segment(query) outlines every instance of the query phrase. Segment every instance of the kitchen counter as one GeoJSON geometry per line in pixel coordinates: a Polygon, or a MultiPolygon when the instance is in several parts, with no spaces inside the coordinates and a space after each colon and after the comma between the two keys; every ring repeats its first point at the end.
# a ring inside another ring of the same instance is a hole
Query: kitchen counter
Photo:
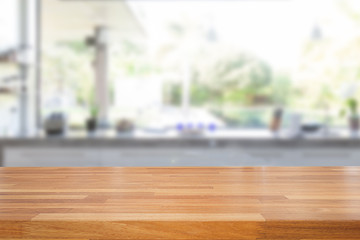
{"type": "Polygon", "coordinates": [[[0,166],[11,167],[34,166],[62,167],[131,166],[272,166],[360,166],[360,139],[356,137],[350,138],[345,135],[331,135],[327,137],[312,135],[307,135],[300,138],[290,138],[285,135],[273,136],[269,131],[259,130],[242,130],[238,131],[221,131],[200,136],[180,136],[173,133],[146,133],[139,130],[132,134],[116,135],[112,132],[99,132],[95,135],[77,134],[72,133],[65,136],[55,137],[0,138],[0,166]]]}
{"type": "Polygon", "coordinates": [[[199,168],[0,168],[0,239],[38,239],[42,238],[85,239],[211,239],[318,239],[360,239],[360,167],[246,167],[216,168],[203,167],[199,168]]]}
{"type": "Polygon", "coordinates": [[[332,146],[336,145],[347,146],[358,146],[360,142],[359,136],[349,136],[344,129],[338,130],[326,136],[319,134],[304,134],[300,137],[291,137],[285,131],[276,136],[268,130],[261,129],[259,130],[221,130],[214,132],[209,132],[200,135],[186,136],[180,134],[175,131],[157,132],[149,132],[138,130],[129,134],[117,134],[113,131],[100,131],[94,134],[88,134],[82,131],[74,131],[62,136],[53,136],[47,137],[42,133],[37,136],[23,137],[12,137],[0,138],[0,146],[65,146],[74,147],[81,146],[124,147],[132,146],[133,147],[145,147],[149,146],[154,147],[192,147],[220,147],[233,146],[238,144],[242,146],[245,144],[250,146],[255,144],[261,146],[297,145],[302,146],[332,146]]]}

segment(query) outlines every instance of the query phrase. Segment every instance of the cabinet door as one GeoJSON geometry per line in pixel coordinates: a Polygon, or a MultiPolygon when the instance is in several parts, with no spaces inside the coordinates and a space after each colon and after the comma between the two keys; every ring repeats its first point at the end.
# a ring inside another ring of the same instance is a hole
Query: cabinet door
{"type": "Polygon", "coordinates": [[[360,152],[356,150],[352,149],[334,148],[307,148],[303,148],[291,149],[281,148],[277,148],[272,151],[274,155],[269,154],[269,157],[264,156],[267,160],[270,166],[335,166],[359,166],[360,162],[360,152]],[[275,156],[279,153],[279,157],[275,156]]]}
{"type": "Polygon", "coordinates": [[[67,148],[63,147],[53,148],[42,147],[30,148],[18,148],[6,147],[4,154],[4,166],[7,167],[75,167],[100,166],[101,153],[100,149],[88,148],[67,148]]]}
{"type": "Polygon", "coordinates": [[[299,150],[299,157],[296,162],[302,163],[302,166],[348,166],[359,165],[359,160],[360,159],[356,160],[356,156],[359,152],[354,149],[332,148],[328,148],[306,149],[307,148],[299,150]]]}
{"type": "Polygon", "coordinates": [[[245,152],[240,149],[225,149],[217,148],[213,149],[205,148],[179,148],[167,149],[161,148],[153,149],[142,148],[140,149],[103,149],[102,162],[101,166],[181,166],[251,166],[255,164],[262,165],[263,163],[262,159],[257,159],[257,163],[254,157],[250,156],[245,152]]]}
{"type": "Polygon", "coordinates": [[[339,148],[332,149],[326,148],[300,148],[296,149],[278,148],[270,148],[266,149],[256,148],[247,149],[243,148],[175,148],[171,149],[165,148],[127,148],[123,149],[113,148],[89,148],[85,147],[81,148],[57,147],[52,148],[38,147],[34,148],[14,147],[6,147],[4,153],[4,166],[9,167],[50,167],[105,166],[147,166],[151,167],[166,166],[271,166],[360,166],[360,150],[339,148]]]}
{"type": "MultiPolygon", "coordinates": [[[[148,148],[143,148],[139,149],[104,149],[102,159],[102,166],[145,166],[149,167],[174,166],[211,166],[212,164],[208,155],[207,150],[203,149],[194,149],[190,148],[186,149],[178,148],[169,149],[161,148],[152,149],[148,148]]],[[[219,160],[218,164],[220,167],[221,163],[219,160]]]]}
{"type": "Polygon", "coordinates": [[[154,149],[146,148],[128,148],[124,149],[108,148],[104,148],[102,153],[101,166],[107,166],[130,167],[145,166],[143,167],[160,166],[174,166],[177,161],[179,157],[179,149],[168,149],[158,148],[154,149]]]}
{"type": "Polygon", "coordinates": [[[217,166],[221,167],[234,166],[260,166],[264,164],[263,159],[255,156],[250,155],[247,151],[238,148],[220,148],[216,149],[212,148],[213,149],[205,149],[199,152],[203,153],[196,158],[193,158],[194,162],[194,166],[217,166]]]}

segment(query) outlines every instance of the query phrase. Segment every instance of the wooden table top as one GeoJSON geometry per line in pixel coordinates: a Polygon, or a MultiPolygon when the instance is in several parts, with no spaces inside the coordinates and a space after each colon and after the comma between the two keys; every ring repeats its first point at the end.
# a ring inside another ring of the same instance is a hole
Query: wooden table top
{"type": "Polygon", "coordinates": [[[360,167],[244,167],[214,168],[210,167],[168,168],[0,168],[0,238],[6,239],[10,237],[32,239],[42,237],[56,237],[60,235],[66,239],[228,239],[360,239],[360,167]],[[106,234],[101,229],[107,229],[106,234]],[[288,238],[290,233],[294,238],[288,238]]]}

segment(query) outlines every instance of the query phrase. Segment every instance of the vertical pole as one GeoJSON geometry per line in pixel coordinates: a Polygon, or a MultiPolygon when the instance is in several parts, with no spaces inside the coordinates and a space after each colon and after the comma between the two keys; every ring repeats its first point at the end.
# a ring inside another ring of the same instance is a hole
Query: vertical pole
{"type": "Polygon", "coordinates": [[[96,102],[98,109],[98,118],[100,127],[106,127],[108,123],[107,115],[108,113],[109,96],[108,91],[108,51],[107,34],[107,30],[104,26],[100,26],[96,28],[95,37],[96,46],[95,47],[95,62],[94,60],[95,68],[95,80],[96,102]]]}
{"type": "Polygon", "coordinates": [[[5,160],[4,152],[4,148],[5,148],[4,144],[1,144],[0,147],[0,167],[4,167],[4,158],[5,160]]]}
{"type": "Polygon", "coordinates": [[[34,88],[35,96],[35,118],[36,130],[38,131],[42,129],[41,110],[41,105],[42,99],[41,101],[42,87],[42,55],[41,51],[42,45],[42,0],[36,0],[36,14],[35,12],[36,20],[35,26],[36,30],[36,34],[35,39],[36,37],[35,48],[36,48],[35,52],[36,56],[35,63],[35,90],[34,88]]]}
{"type": "Polygon", "coordinates": [[[190,72],[190,66],[187,61],[184,65],[183,73],[182,90],[182,112],[185,119],[186,120],[187,120],[189,113],[190,95],[190,77],[191,79],[190,72]]]}
{"type": "Polygon", "coordinates": [[[21,58],[19,63],[20,81],[20,86],[19,109],[19,133],[22,137],[27,135],[27,106],[28,102],[27,95],[27,87],[26,83],[28,76],[27,56],[28,44],[28,36],[29,38],[28,31],[28,0],[19,0],[19,19],[20,17],[19,26],[19,50],[21,54],[21,58]]]}

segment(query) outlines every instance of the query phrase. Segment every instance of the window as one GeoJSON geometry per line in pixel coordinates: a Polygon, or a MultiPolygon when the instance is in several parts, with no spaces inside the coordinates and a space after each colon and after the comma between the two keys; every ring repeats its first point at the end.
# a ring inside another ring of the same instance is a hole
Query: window
{"type": "MultiPolygon", "coordinates": [[[[44,113],[60,108],[67,112],[73,126],[81,126],[89,114],[89,110],[94,93],[94,73],[92,63],[95,50],[85,44],[86,37],[92,34],[95,26],[99,24],[108,24],[109,30],[109,110],[108,119],[113,126],[119,119],[128,118],[133,119],[139,127],[148,129],[173,127],[180,122],[199,124],[213,124],[223,128],[266,128],[269,120],[269,114],[275,106],[285,107],[286,113],[299,112],[303,114],[306,121],[329,121],[335,125],[342,125],[346,122],[338,115],[344,104],[344,95],[356,94],[360,63],[360,4],[355,0],[350,0],[236,1],[114,1],[103,3],[82,5],[86,11],[88,22],[77,21],[81,8],[75,8],[67,15],[62,15],[59,6],[55,9],[51,4],[54,0],[48,0],[44,8],[44,72],[44,113]],[[105,7],[111,4],[118,7],[119,14],[113,12],[114,7],[105,7]]],[[[66,4],[63,0],[56,4],[66,4]]]]}
{"type": "Polygon", "coordinates": [[[18,69],[16,64],[13,59],[18,46],[18,18],[17,20],[18,6],[17,1],[2,1],[0,9],[0,115],[2,116],[0,120],[0,136],[8,135],[17,130],[17,124],[9,124],[11,123],[18,122],[17,94],[18,78],[18,69]]]}

